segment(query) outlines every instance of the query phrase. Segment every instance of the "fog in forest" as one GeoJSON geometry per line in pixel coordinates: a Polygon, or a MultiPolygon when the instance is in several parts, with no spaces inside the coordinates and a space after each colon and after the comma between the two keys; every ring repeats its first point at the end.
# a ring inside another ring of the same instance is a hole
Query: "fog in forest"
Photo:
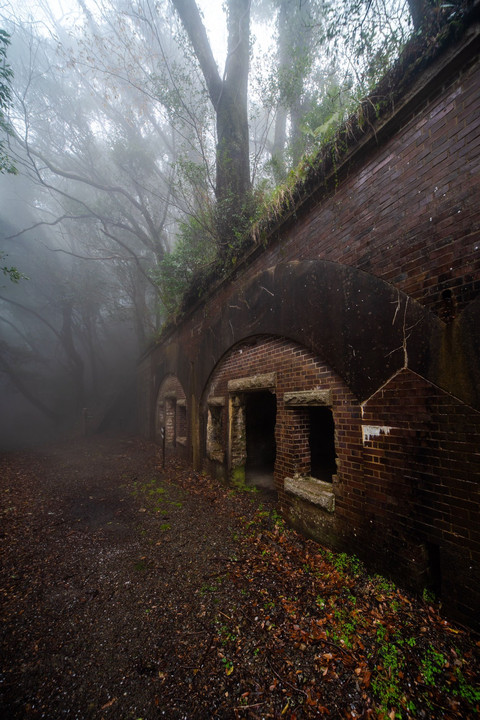
{"type": "Polygon", "coordinates": [[[148,0],[72,0],[68,4],[44,1],[19,8],[7,1],[1,5],[1,96],[0,253],[0,448],[18,447],[100,430],[135,430],[135,364],[167,320],[178,312],[181,296],[193,275],[219,259],[233,263],[237,233],[221,224],[221,215],[238,218],[243,230],[304,154],[312,152],[380,77],[412,31],[411,2],[338,2],[266,0],[199,3],[200,14],[192,0],[152,3],[148,0]],[[245,108],[245,121],[238,133],[247,144],[242,159],[243,185],[238,183],[241,173],[220,167],[219,145],[238,132],[231,124],[242,119],[245,108]],[[199,21],[206,25],[204,52],[190,41],[199,21]],[[230,117],[220,105],[225,97],[231,98],[230,117]],[[234,98],[230,87],[235,81],[239,89],[234,98]]]}

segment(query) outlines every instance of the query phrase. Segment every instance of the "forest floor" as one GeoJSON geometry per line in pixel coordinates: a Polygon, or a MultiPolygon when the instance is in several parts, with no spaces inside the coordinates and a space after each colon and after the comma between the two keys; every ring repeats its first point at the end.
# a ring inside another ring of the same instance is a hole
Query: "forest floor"
{"type": "Polygon", "coordinates": [[[94,437],[83,441],[0,456],[0,717],[12,720],[44,719],[153,720],[157,718],[199,720],[273,718],[475,718],[480,712],[480,645],[479,636],[443,619],[436,604],[416,599],[379,576],[368,576],[357,559],[326,550],[285,527],[268,495],[228,488],[171,460],[163,470],[157,446],[138,439],[94,437]]]}

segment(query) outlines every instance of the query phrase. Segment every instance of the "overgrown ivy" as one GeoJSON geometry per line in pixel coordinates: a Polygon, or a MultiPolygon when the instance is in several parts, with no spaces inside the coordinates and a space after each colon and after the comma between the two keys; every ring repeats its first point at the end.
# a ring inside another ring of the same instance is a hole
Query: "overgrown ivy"
{"type": "Polygon", "coordinates": [[[260,189],[248,195],[243,206],[232,213],[228,198],[225,202],[214,205],[206,203],[205,208],[194,216],[180,222],[176,245],[151,274],[158,287],[160,299],[170,322],[186,311],[205,295],[212,285],[227,276],[235,267],[248,248],[254,244],[251,229],[260,216],[264,192],[260,189]],[[222,236],[221,229],[228,221],[230,225],[230,231],[227,237],[222,236]]]}
{"type": "Polygon", "coordinates": [[[209,272],[213,267],[217,258],[217,248],[214,236],[208,230],[212,218],[204,215],[199,218],[192,217],[180,223],[177,242],[173,250],[167,254],[151,274],[158,287],[161,302],[169,317],[174,317],[178,313],[183,299],[194,284],[195,279],[209,272]]]}

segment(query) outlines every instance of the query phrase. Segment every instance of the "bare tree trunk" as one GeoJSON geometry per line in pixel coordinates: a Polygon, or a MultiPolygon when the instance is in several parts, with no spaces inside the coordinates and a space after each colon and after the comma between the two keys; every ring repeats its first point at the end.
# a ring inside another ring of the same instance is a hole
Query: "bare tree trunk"
{"type": "MultiPolygon", "coordinates": [[[[281,88],[275,119],[274,140],[271,154],[273,163],[274,178],[277,183],[281,182],[286,176],[285,150],[287,139],[287,120],[288,112],[287,103],[281,88]]],[[[278,71],[281,79],[283,73],[289,68],[289,50],[288,31],[287,0],[282,0],[279,11],[278,24],[278,71]]]]}
{"type": "Polygon", "coordinates": [[[417,30],[422,26],[425,16],[425,6],[431,4],[426,0],[408,0],[408,4],[413,25],[414,29],[417,30]]]}
{"type": "Polygon", "coordinates": [[[304,151],[304,138],[301,128],[301,124],[307,110],[305,103],[305,79],[311,62],[314,38],[312,31],[314,24],[311,19],[311,1],[305,0],[300,3],[294,3],[289,0],[281,0],[278,18],[278,61],[280,88],[275,128],[275,134],[272,157],[280,181],[286,176],[285,152],[287,144],[287,120],[289,120],[289,152],[293,166],[297,165],[304,151]]]}
{"type": "Polygon", "coordinates": [[[195,0],[171,0],[188,35],[200,65],[216,115],[217,138],[216,159],[216,189],[218,228],[220,244],[228,244],[235,226],[241,221],[251,186],[249,156],[249,136],[247,102],[249,63],[250,16],[250,0],[228,0],[228,53],[223,80],[220,76],[195,0]]]}
{"type": "Polygon", "coordinates": [[[244,198],[250,189],[249,138],[247,103],[249,60],[249,24],[250,0],[230,0],[228,6],[228,53],[222,91],[216,110],[217,118],[217,159],[216,188],[217,200],[228,198],[229,194],[244,198]]]}

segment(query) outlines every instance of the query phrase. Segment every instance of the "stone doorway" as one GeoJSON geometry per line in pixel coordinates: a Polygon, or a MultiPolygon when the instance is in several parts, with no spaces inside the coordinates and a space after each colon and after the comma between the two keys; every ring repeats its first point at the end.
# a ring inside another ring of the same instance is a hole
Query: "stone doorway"
{"type": "Polygon", "coordinates": [[[246,452],[245,477],[247,484],[271,490],[275,490],[274,481],[274,469],[276,454],[275,429],[277,408],[276,397],[273,393],[266,391],[258,391],[245,394],[245,418],[246,452]]]}

